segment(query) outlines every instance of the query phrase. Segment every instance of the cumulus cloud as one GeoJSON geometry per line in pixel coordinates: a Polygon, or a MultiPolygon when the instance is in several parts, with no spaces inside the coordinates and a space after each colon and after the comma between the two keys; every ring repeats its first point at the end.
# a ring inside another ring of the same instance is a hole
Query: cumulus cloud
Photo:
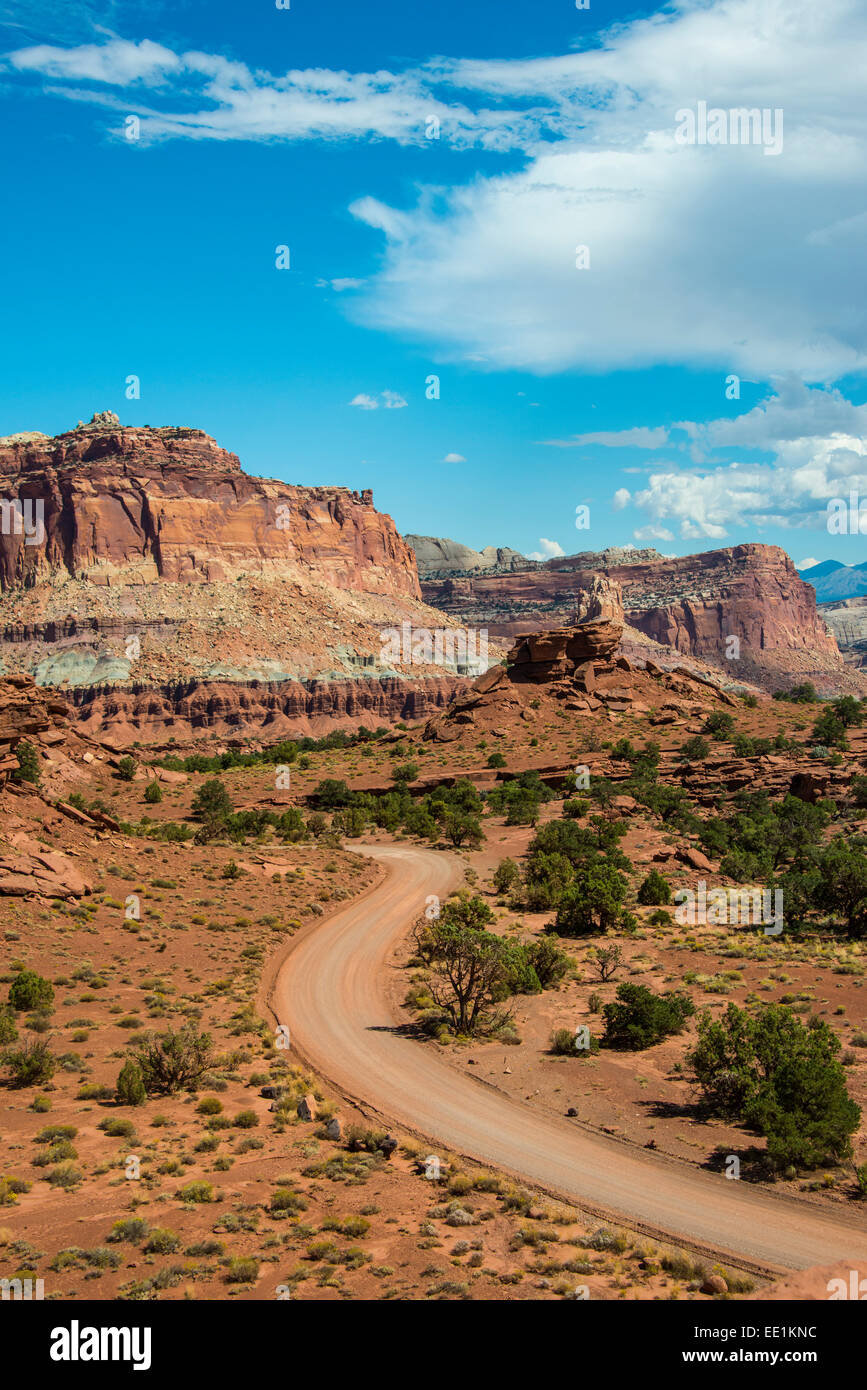
{"type": "Polygon", "coordinates": [[[629,490],[623,487],[615,492],[612,500],[612,504],[615,510],[621,510],[627,506],[631,499],[631,494],[629,490]]]}
{"type": "Polygon", "coordinates": [[[826,439],[807,438],[781,443],[775,460],[769,463],[732,461],[699,471],[672,470],[650,473],[646,487],[634,495],[634,504],[658,525],[670,520],[678,525],[680,536],[687,539],[724,539],[732,526],[760,532],[767,527],[825,529],[828,518],[828,503],[835,498],[848,499],[852,490],[867,498],[867,440],[837,433],[826,439]]]}
{"type": "Polygon", "coordinates": [[[537,561],[543,561],[565,555],[565,553],[562,547],[558,542],[545,538],[540,538],[539,542],[541,549],[535,552],[529,552],[527,558],[537,561]]]}
{"type": "Polygon", "coordinates": [[[867,8],[858,0],[673,0],[660,11],[615,26],[575,52],[535,59],[432,59],[399,72],[299,69],[276,75],[212,54],[115,39],[68,49],[43,45],[7,55],[6,74],[50,83],[52,93],[114,109],[119,136],[127,113],[140,115],[142,143],[171,139],[259,141],[381,139],[422,146],[435,134],[444,148],[518,151],[524,159],[504,174],[468,168],[466,183],[421,189],[413,206],[393,207],[369,193],[352,204],[354,216],[384,237],[382,268],[346,305],[353,319],[419,341],[445,359],[543,373],[576,368],[593,372],[671,363],[764,379],[785,367],[810,380],[829,381],[867,366],[862,174],[867,154],[867,115],[862,76],[867,60],[867,8]],[[784,148],[773,158],[759,145],[683,145],[675,137],[679,112],[703,101],[723,109],[781,109],[785,123],[784,148]],[[577,247],[589,248],[588,268],[578,269],[577,247]]]}
{"type": "Polygon", "coordinates": [[[373,410],[378,409],[379,404],[376,398],[364,393],[358,393],[348,404],[366,410],[373,410]]]}
{"type": "Polygon", "coordinates": [[[796,568],[799,570],[805,570],[811,568],[820,562],[814,557],[808,557],[796,563],[796,568]]]}
{"type": "Polygon", "coordinates": [[[442,461],[444,463],[462,463],[466,462],[466,458],[458,453],[450,452],[445,455],[442,461]]]}

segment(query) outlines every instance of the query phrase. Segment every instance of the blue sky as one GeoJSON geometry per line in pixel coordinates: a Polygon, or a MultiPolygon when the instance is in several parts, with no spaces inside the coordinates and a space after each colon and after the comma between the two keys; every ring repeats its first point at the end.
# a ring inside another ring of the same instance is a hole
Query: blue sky
{"type": "Polygon", "coordinates": [[[247,470],[300,483],[369,487],[402,529],[545,555],[626,543],[680,553],[758,540],[784,545],[795,559],[864,560],[863,536],[827,534],[827,500],[856,491],[867,501],[867,332],[864,270],[867,17],[859,0],[686,0],[674,6],[465,4],[292,0],[289,11],[267,4],[21,4],[0,5],[6,204],[0,238],[6,323],[0,346],[0,434],[28,428],[56,433],[107,407],[126,423],[199,425],[239,455],[247,470]],[[699,106],[781,111],[782,146],[679,143],[677,112],[699,106]],[[577,505],[590,505],[590,530],[574,529],[577,505]],[[124,398],[129,375],[141,378],[141,399],[124,398]],[[290,247],[290,270],[276,269],[276,247],[290,247]],[[439,400],[425,397],[430,375],[440,377],[439,400]],[[577,268],[577,246],[587,246],[590,266],[577,268]]]}

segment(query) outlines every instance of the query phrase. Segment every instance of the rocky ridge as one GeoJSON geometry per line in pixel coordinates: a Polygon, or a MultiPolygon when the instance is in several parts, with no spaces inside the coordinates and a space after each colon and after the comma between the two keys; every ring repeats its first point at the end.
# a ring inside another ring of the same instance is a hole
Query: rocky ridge
{"type": "Polygon", "coordinates": [[[800,579],[789,557],[777,546],[746,545],[684,557],[640,559],[633,554],[629,562],[585,568],[583,556],[559,558],[538,567],[506,575],[484,575],[422,580],[424,600],[466,624],[485,625],[496,636],[511,637],[532,627],[543,631],[559,623],[568,625],[582,618],[582,599],[597,578],[620,587],[626,624],[643,638],[686,657],[716,664],[730,680],[751,682],[769,689],[784,688],[799,680],[812,679],[825,693],[860,687],[844,663],[833,636],[817,612],[814,590],[800,579]]]}

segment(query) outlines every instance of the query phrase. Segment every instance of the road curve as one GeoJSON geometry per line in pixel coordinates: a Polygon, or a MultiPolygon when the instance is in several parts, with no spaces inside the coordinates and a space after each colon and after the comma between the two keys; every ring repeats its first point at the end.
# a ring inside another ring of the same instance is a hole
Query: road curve
{"type": "Polygon", "coordinates": [[[302,939],[281,966],[270,999],[278,1021],[290,1026],[292,1048],[347,1095],[363,1101],[388,1118],[404,1124],[443,1146],[509,1172],[578,1204],[683,1243],[708,1247],[737,1261],[769,1269],[803,1268],[849,1258],[863,1265],[867,1259],[867,1224],[853,1208],[828,1212],[785,1195],[755,1188],[607,1138],[513,1100],[445,1062],[435,1050],[398,1035],[387,997],[388,958],[395,942],[421,912],[427,894],[447,895],[455,881],[451,857],[415,846],[359,846],[389,870],[385,882],[346,907],[302,939]]]}

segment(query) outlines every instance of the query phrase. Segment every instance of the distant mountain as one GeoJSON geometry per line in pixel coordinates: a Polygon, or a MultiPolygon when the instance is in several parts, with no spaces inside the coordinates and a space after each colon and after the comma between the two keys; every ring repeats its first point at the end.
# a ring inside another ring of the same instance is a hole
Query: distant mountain
{"type": "Polygon", "coordinates": [[[867,560],[856,566],[848,566],[834,560],[828,560],[799,571],[800,577],[815,588],[818,603],[829,602],[867,595],[867,560]]]}
{"type": "Polygon", "coordinates": [[[497,572],[534,567],[533,563],[517,551],[507,547],[486,547],[480,552],[450,539],[408,534],[403,539],[415,552],[419,574],[423,576],[457,572],[490,571],[497,572]]]}

